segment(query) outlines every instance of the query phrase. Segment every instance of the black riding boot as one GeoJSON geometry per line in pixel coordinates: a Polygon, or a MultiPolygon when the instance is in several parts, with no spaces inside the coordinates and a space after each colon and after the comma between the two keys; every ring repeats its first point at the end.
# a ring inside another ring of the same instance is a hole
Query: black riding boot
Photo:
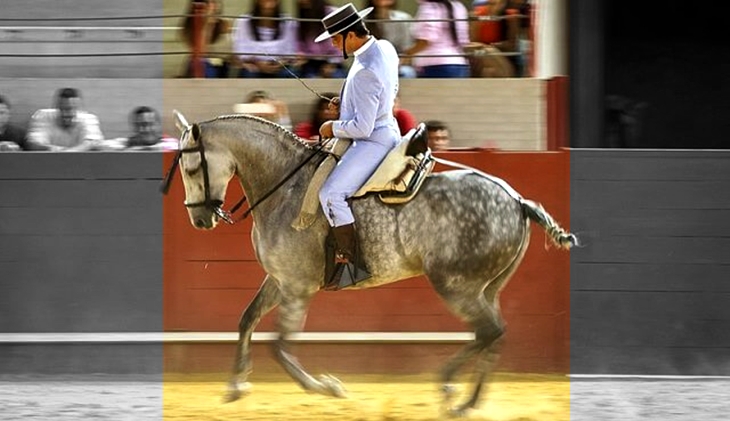
{"type": "Polygon", "coordinates": [[[345,225],[333,228],[333,232],[337,246],[335,256],[336,263],[333,277],[324,289],[337,289],[356,284],[371,277],[371,275],[360,261],[360,258],[357,247],[356,236],[354,224],[345,225]]]}

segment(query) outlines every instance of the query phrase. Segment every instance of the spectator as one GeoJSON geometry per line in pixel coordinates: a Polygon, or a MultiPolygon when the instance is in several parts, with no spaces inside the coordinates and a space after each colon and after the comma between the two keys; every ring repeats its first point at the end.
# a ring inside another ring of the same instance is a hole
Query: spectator
{"type": "MultiPolygon", "coordinates": [[[[188,16],[184,18],[182,26],[182,37],[189,48],[193,49],[195,36],[193,22],[194,3],[206,3],[201,28],[206,55],[203,59],[204,77],[209,78],[227,78],[229,73],[231,45],[231,25],[229,20],[222,17],[223,7],[221,0],[190,0],[187,12],[188,16]]],[[[193,61],[188,61],[184,75],[188,77],[193,77],[193,61]]]]}
{"type": "Polygon", "coordinates": [[[309,20],[299,22],[297,28],[298,53],[303,55],[320,57],[303,57],[300,63],[300,76],[306,78],[343,78],[347,76],[344,69],[342,53],[330,43],[315,43],[314,40],[321,31],[320,19],[336,9],[325,0],[297,0],[298,18],[309,20]]]}
{"type": "Polygon", "coordinates": [[[129,137],[103,141],[99,149],[104,150],[148,150],[155,151],[174,150],[178,149],[178,140],[163,135],[161,129],[161,121],[159,113],[153,108],[146,106],[140,106],[133,109],[129,116],[129,121],[132,133],[129,137]]]}
{"type": "Polygon", "coordinates": [[[425,123],[428,135],[428,146],[433,151],[437,151],[448,150],[450,143],[450,136],[448,127],[444,122],[436,120],[430,120],[425,123]]]}
{"type": "Polygon", "coordinates": [[[50,109],[41,109],[35,112],[31,118],[25,146],[30,150],[71,151],[83,151],[96,149],[103,138],[98,119],[95,115],[81,110],[82,100],[80,92],[72,88],[64,88],[57,91],[56,96],[56,108],[50,109]]]}
{"type": "Polygon", "coordinates": [[[25,134],[23,130],[10,122],[11,112],[11,106],[7,99],[0,94],[0,151],[17,151],[25,149],[25,134]]]}
{"type": "Polygon", "coordinates": [[[472,5],[472,17],[489,18],[485,20],[475,20],[471,21],[470,30],[470,35],[471,39],[477,42],[490,45],[502,42],[507,38],[505,21],[503,19],[507,5],[507,0],[475,0],[472,5]]]}
{"type": "Polygon", "coordinates": [[[291,131],[292,125],[289,110],[285,102],[274,98],[269,92],[262,90],[256,90],[249,93],[244,103],[234,105],[234,112],[253,115],[263,118],[276,123],[291,131]]]}
{"type": "Polygon", "coordinates": [[[395,98],[394,103],[393,113],[396,120],[397,121],[401,136],[405,136],[410,130],[416,128],[418,123],[416,119],[411,112],[401,107],[400,96],[398,93],[395,98]]]}
{"type": "Polygon", "coordinates": [[[492,18],[488,20],[473,21],[471,27],[471,37],[482,46],[485,54],[480,57],[481,61],[478,67],[474,68],[472,72],[484,77],[507,77],[524,76],[526,72],[525,57],[529,49],[529,17],[531,13],[529,1],[524,0],[476,0],[473,5],[473,16],[492,18]]]}
{"type": "Polygon", "coordinates": [[[507,18],[507,37],[510,42],[511,51],[519,54],[512,56],[507,56],[516,68],[517,76],[522,77],[528,76],[530,72],[529,67],[529,55],[532,48],[530,32],[532,23],[532,0],[509,0],[506,12],[507,18]]]}
{"type": "Polygon", "coordinates": [[[178,139],[173,138],[163,135],[160,115],[155,109],[147,106],[140,106],[133,109],[129,119],[132,130],[132,135],[126,139],[125,148],[135,150],[174,150],[178,149],[178,139]]]}
{"type": "MultiPolygon", "coordinates": [[[[373,35],[377,38],[390,41],[394,46],[399,55],[407,51],[413,44],[413,39],[411,35],[411,21],[413,18],[409,13],[397,9],[397,0],[368,0],[368,7],[374,7],[373,18],[381,22],[369,22],[368,27],[373,35]]],[[[415,70],[412,66],[402,63],[399,67],[399,76],[402,78],[415,78],[417,75],[415,70]]]]}
{"type": "Polygon", "coordinates": [[[460,78],[469,77],[469,67],[468,62],[464,55],[463,47],[469,43],[469,31],[467,21],[467,11],[465,7],[460,1],[452,0],[420,0],[416,18],[419,22],[415,23],[413,27],[413,36],[416,43],[406,51],[406,55],[422,55],[423,57],[413,57],[413,63],[419,71],[419,77],[432,78],[460,78]]]}
{"type": "Polygon", "coordinates": [[[236,21],[233,39],[234,51],[237,55],[238,78],[275,78],[290,77],[289,73],[281,63],[291,65],[291,71],[296,72],[296,60],[293,59],[296,53],[296,23],[292,20],[287,20],[281,9],[280,0],[255,0],[252,13],[240,16],[236,21]]]}
{"type": "Polygon", "coordinates": [[[307,141],[311,142],[319,140],[319,129],[323,123],[329,120],[337,120],[339,116],[338,110],[334,107],[330,107],[331,99],[339,95],[333,92],[324,92],[313,104],[309,121],[301,122],[295,126],[294,131],[299,137],[307,141]]]}

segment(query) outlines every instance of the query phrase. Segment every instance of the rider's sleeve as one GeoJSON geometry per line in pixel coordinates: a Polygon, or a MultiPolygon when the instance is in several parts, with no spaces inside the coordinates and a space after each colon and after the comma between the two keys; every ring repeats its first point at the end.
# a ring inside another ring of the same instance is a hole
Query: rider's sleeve
{"type": "Polygon", "coordinates": [[[354,108],[353,118],[349,120],[338,120],[333,123],[333,132],[336,137],[358,139],[368,138],[371,134],[374,128],[380,101],[382,97],[383,84],[377,76],[369,69],[362,69],[357,74],[348,88],[349,88],[345,95],[346,99],[354,101],[354,108]]]}

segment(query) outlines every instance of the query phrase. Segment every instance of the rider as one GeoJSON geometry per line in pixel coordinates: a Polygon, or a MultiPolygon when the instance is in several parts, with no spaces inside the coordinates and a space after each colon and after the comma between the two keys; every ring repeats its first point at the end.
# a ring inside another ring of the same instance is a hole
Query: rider
{"type": "Polygon", "coordinates": [[[356,262],[356,235],[353,214],[346,200],[366,182],[389,152],[399,143],[401,138],[398,126],[393,114],[394,101],[398,90],[398,76],[399,58],[393,45],[385,40],[378,40],[370,34],[362,19],[374,9],[370,7],[359,12],[349,3],[330,13],[321,20],[326,30],[316,38],[315,42],[331,39],[332,45],[342,50],[345,60],[351,53],[354,58],[339,98],[334,98],[331,104],[334,108],[339,104],[339,119],[325,121],[318,131],[323,138],[351,138],[352,143],[326,181],[318,195],[328,222],[333,229],[337,247],[337,267],[335,272],[354,274],[353,283],[369,278],[370,274],[356,262]]]}

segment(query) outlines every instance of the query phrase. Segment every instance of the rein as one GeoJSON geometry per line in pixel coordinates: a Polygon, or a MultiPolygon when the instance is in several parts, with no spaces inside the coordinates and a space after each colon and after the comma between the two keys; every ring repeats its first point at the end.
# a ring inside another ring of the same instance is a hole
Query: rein
{"type": "Polygon", "coordinates": [[[219,217],[231,225],[244,219],[249,216],[254,209],[278,190],[283,185],[288,181],[302,168],[321,152],[322,150],[333,138],[327,139],[323,141],[320,135],[320,137],[317,148],[306,158],[302,161],[257,201],[249,206],[244,212],[243,214],[234,220],[232,214],[237,211],[246,200],[245,196],[241,199],[227,212],[219,207],[214,210],[219,217]]]}
{"type": "MultiPolygon", "coordinates": [[[[204,207],[214,212],[217,216],[228,224],[232,225],[248,217],[254,209],[276,192],[279,188],[289,180],[302,168],[316,156],[320,154],[325,146],[335,138],[331,138],[323,140],[320,136],[316,149],[262,196],[259,200],[249,206],[242,215],[234,219],[233,215],[247,200],[245,195],[228,211],[222,209],[223,201],[216,199],[211,199],[210,194],[210,188],[208,171],[208,167],[202,140],[198,141],[198,146],[178,150],[175,156],[172,164],[165,176],[161,188],[162,194],[168,194],[174,172],[178,166],[181,158],[184,153],[199,153],[201,158],[201,168],[203,172],[204,190],[205,197],[203,201],[192,203],[183,203],[187,208],[204,207]]],[[[324,153],[332,155],[331,152],[324,151],[324,153]]]]}

